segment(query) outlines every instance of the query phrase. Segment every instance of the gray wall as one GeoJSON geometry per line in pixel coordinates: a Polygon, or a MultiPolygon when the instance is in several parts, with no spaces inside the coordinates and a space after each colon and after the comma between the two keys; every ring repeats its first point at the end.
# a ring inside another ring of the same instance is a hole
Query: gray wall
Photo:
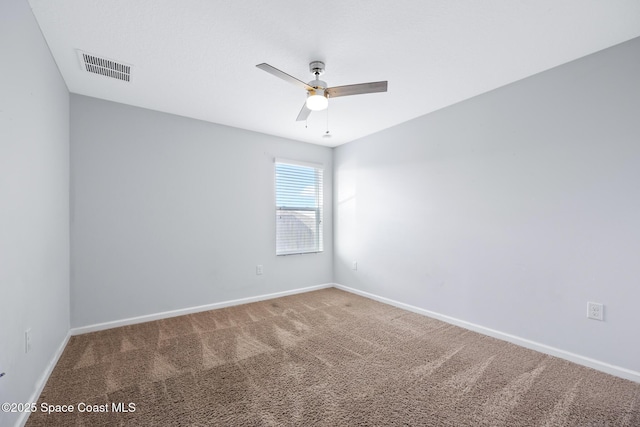
{"type": "MultiPolygon", "coordinates": [[[[23,0],[2,0],[0,4],[0,171],[0,372],[6,372],[6,376],[0,378],[0,402],[29,402],[49,363],[64,340],[69,328],[69,100],[67,89],[50,54],[27,2],[23,0]],[[24,331],[29,328],[32,332],[32,350],[26,355],[24,349],[24,331]]],[[[10,425],[16,422],[18,414],[0,412],[0,425],[10,425]]]]}
{"type": "Polygon", "coordinates": [[[636,39],[335,149],[334,163],[335,281],[341,284],[628,369],[640,371],[640,342],[638,338],[640,285],[640,41],[636,39]],[[605,322],[586,319],[586,301],[605,303],[605,322]],[[351,270],[351,261],[358,261],[358,271],[351,270]]]}
{"type": "Polygon", "coordinates": [[[332,149],[288,140],[247,131],[72,94],[71,99],[71,170],[72,206],[71,219],[72,265],[71,324],[77,327],[323,284],[332,282],[332,149]],[[274,157],[278,157],[325,164],[325,249],[324,253],[275,257],[274,157]],[[257,264],[264,265],[264,275],[256,276],[257,264]]]}

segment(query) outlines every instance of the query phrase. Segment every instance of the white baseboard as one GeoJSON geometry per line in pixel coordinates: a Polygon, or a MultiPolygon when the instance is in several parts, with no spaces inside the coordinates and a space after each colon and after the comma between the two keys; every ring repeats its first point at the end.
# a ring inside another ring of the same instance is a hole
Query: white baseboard
{"type": "MultiPolygon", "coordinates": [[[[37,402],[51,374],[62,354],[70,338],[71,334],[68,332],[62,341],[48,365],[37,383],[33,393],[27,402],[37,402]]],[[[15,425],[22,427],[26,424],[28,417],[31,414],[27,412],[22,412],[15,425]]]]}
{"type": "Polygon", "coordinates": [[[277,298],[285,296],[307,292],[325,288],[333,287],[334,283],[328,283],[302,288],[250,297],[198,306],[146,315],[79,327],[70,329],[70,335],[76,335],[129,325],[141,323],[168,318],[210,310],[233,306],[277,298]]]}
{"type": "Polygon", "coordinates": [[[518,345],[529,349],[560,358],[619,377],[640,383],[640,372],[635,371],[596,360],[563,350],[526,339],[462,320],[383,297],[363,291],[338,284],[333,284],[336,288],[404,309],[419,314],[436,319],[470,330],[518,345]]]}

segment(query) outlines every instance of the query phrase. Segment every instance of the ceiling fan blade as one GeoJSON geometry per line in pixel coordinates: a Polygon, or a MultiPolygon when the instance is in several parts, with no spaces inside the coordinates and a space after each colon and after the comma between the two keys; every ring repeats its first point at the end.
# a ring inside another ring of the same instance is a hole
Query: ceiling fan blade
{"type": "Polygon", "coordinates": [[[270,65],[265,63],[262,63],[255,66],[273,75],[293,84],[301,87],[307,90],[307,91],[314,90],[311,86],[296,78],[270,65]]]}
{"type": "Polygon", "coordinates": [[[333,98],[343,96],[381,92],[387,92],[387,81],[381,81],[379,82],[374,82],[350,85],[341,86],[329,88],[326,89],[326,94],[327,92],[329,98],[333,98]]]}
{"type": "Polygon", "coordinates": [[[307,120],[308,116],[309,116],[312,110],[311,110],[306,106],[306,102],[305,102],[302,107],[302,108],[299,113],[297,118],[296,121],[303,121],[307,120]]]}

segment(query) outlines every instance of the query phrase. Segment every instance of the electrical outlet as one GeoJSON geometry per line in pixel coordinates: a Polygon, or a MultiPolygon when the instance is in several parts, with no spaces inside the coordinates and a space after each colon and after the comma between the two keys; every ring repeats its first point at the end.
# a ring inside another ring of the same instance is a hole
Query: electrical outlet
{"type": "Polygon", "coordinates": [[[353,261],[352,264],[352,270],[357,270],[357,261],[353,261]]]}
{"type": "Polygon", "coordinates": [[[602,321],[604,316],[603,315],[604,308],[603,304],[599,303],[592,302],[588,302],[588,311],[587,316],[588,318],[602,321]]]}
{"type": "Polygon", "coordinates": [[[257,265],[256,268],[256,275],[262,275],[263,273],[263,265],[257,265]]]}
{"type": "Polygon", "coordinates": [[[26,330],[25,331],[24,335],[25,341],[25,353],[29,353],[31,350],[31,330],[30,328],[26,330]]]}

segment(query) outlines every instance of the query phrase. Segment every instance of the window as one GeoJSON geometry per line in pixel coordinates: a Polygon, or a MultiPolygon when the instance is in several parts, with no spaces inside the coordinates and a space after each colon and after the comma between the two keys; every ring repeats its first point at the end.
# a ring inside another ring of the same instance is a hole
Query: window
{"type": "Polygon", "coordinates": [[[276,220],[276,255],[285,255],[320,252],[323,250],[322,216],[323,194],[323,170],[319,165],[315,165],[276,159],[275,166],[276,220]]]}

